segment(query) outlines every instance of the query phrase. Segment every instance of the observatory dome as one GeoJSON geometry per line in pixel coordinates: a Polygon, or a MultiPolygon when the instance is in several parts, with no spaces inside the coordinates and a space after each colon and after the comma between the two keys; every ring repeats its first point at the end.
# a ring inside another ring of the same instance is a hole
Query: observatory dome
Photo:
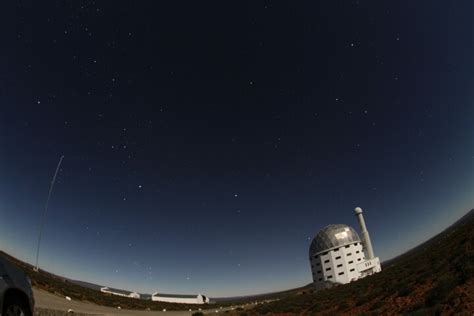
{"type": "Polygon", "coordinates": [[[310,257],[318,253],[350,244],[361,241],[356,231],[352,227],[342,224],[333,224],[325,227],[315,236],[311,244],[309,252],[310,257]]]}

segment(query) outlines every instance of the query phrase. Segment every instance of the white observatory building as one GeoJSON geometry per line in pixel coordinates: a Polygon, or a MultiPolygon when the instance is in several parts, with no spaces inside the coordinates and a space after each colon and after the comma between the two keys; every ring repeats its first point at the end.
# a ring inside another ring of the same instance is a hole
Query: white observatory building
{"type": "Polygon", "coordinates": [[[358,219],[360,225],[362,236],[362,241],[357,233],[352,227],[342,224],[335,224],[324,227],[314,238],[310,246],[309,255],[314,283],[317,289],[321,289],[330,287],[335,284],[344,284],[381,271],[379,258],[374,256],[374,254],[369,234],[366,227],[361,208],[357,206],[355,213],[358,219]]]}
{"type": "Polygon", "coordinates": [[[139,293],[122,290],[106,287],[101,287],[100,291],[104,293],[106,293],[118,296],[133,298],[140,299],[141,297],[141,295],[139,293]]]}
{"type": "Polygon", "coordinates": [[[152,301],[156,301],[173,303],[190,304],[208,304],[210,303],[210,299],[206,296],[201,294],[193,295],[171,294],[164,294],[156,292],[157,293],[152,294],[152,301]]]}

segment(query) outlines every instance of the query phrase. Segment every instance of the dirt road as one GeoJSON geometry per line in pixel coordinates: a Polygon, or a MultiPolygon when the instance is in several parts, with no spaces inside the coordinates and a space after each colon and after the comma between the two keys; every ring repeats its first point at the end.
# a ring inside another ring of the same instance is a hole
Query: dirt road
{"type": "MultiPolygon", "coordinates": [[[[187,316],[192,315],[192,313],[197,311],[188,312],[190,311],[170,311],[164,312],[152,311],[148,311],[126,310],[109,307],[101,306],[94,304],[85,302],[71,301],[66,300],[66,298],[57,296],[45,291],[37,289],[34,289],[34,295],[36,303],[36,308],[45,309],[57,310],[66,312],[70,309],[77,313],[93,315],[112,315],[135,316],[151,316],[156,315],[187,316]]],[[[216,309],[202,310],[203,313],[209,314],[211,313],[216,314],[216,309]]],[[[227,309],[217,309],[217,312],[222,313],[227,309]]]]}

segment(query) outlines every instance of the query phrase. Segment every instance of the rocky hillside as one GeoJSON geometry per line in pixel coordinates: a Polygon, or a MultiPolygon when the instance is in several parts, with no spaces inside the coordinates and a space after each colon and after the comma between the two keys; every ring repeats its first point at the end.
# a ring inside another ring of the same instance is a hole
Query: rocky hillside
{"type": "Polygon", "coordinates": [[[449,228],[422,245],[391,261],[381,273],[349,284],[318,292],[310,291],[267,304],[263,304],[251,309],[235,313],[235,315],[258,315],[262,314],[273,315],[389,315],[401,314],[416,315],[474,315],[474,209],[460,220],[449,228]]]}

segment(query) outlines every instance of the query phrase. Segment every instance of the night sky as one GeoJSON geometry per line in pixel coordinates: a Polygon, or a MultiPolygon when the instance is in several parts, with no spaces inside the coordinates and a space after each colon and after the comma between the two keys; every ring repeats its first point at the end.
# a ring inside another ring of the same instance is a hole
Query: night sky
{"type": "Polygon", "coordinates": [[[280,290],[311,283],[308,249],[312,238],[325,224],[344,223],[359,229],[352,209],[362,206],[376,255],[386,261],[442,230],[474,206],[474,1],[453,1],[223,1],[41,1],[1,1],[0,12],[0,249],[34,264],[39,224],[51,180],[60,156],[65,155],[47,212],[39,266],[53,273],[110,286],[143,292],[202,293],[212,296],[230,296],[280,290]]]}

